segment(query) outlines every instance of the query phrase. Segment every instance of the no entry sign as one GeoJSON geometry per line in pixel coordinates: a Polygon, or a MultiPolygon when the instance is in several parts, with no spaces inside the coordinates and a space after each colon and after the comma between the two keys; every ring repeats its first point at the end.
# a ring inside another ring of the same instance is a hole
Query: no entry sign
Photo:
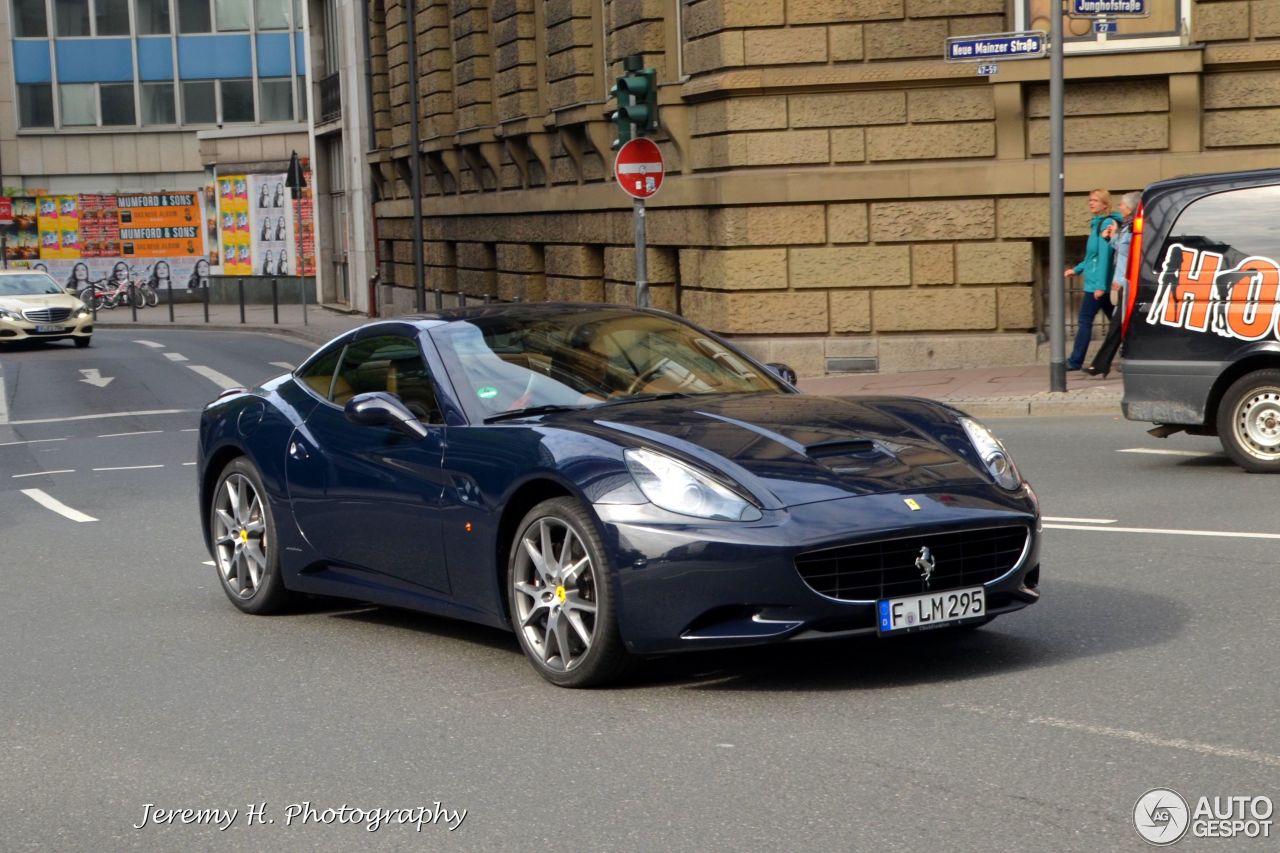
{"type": "Polygon", "coordinates": [[[651,139],[639,137],[626,142],[619,150],[615,160],[614,169],[616,180],[626,193],[637,199],[646,199],[654,195],[661,186],[664,175],[664,164],[660,149],[651,139]]]}

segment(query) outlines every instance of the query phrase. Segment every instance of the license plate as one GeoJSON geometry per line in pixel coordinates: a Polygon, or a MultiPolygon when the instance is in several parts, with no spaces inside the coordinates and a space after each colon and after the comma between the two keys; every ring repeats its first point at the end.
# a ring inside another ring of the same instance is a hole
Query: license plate
{"type": "Polygon", "coordinates": [[[35,327],[35,332],[40,333],[60,332],[64,330],[63,325],[53,324],[37,324],[35,327]]]}
{"type": "Polygon", "coordinates": [[[981,587],[878,600],[878,630],[879,634],[900,633],[922,630],[985,616],[985,590],[981,587]]]}

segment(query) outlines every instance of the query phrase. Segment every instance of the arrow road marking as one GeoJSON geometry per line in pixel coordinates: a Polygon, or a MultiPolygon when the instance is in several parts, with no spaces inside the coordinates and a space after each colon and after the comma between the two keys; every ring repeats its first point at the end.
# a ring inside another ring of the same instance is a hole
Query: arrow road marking
{"type": "Polygon", "coordinates": [[[84,377],[81,382],[93,385],[100,388],[104,388],[112,382],[115,377],[102,377],[98,369],[95,368],[91,369],[83,369],[79,371],[84,377]]]}
{"type": "Polygon", "coordinates": [[[98,519],[78,511],[58,501],[40,489],[23,489],[23,493],[42,506],[73,521],[80,522],[94,522],[98,519]]]}

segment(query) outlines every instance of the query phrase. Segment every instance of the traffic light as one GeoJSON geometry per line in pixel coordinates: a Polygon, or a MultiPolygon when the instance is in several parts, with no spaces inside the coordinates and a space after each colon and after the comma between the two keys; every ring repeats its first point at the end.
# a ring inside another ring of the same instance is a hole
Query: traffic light
{"type": "Polygon", "coordinates": [[[641,67],[642,56],[629,56],[624,61],[625,75],[618,78],[609,94],[617,100],[617,106],[610,116],[617,128],[617,136],[612,146],[615,150],[634,136],[648,136],[658,129],[658,112],[656,78],[656,69],[641,67]]]}

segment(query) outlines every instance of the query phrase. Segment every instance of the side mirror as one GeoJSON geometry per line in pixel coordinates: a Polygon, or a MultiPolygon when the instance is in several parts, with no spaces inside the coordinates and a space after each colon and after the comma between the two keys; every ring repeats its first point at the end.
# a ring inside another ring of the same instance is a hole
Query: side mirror
{"type": "Polygon", "coordinates": [[[793,386],[797,384],[797,376],[793,368],[784,363],[771,362],[766,365],[773,373],[784,381],[793,386]]]}
{"type": "Polygon", "coordinates": [[[349,422],[361,426],[384,426],[393,428],[413,438],[420,439],[425,438],[430,432],[398,398],[386,392],[369,392],[356,395],[345,405],[344,414],[349,422]]]}

